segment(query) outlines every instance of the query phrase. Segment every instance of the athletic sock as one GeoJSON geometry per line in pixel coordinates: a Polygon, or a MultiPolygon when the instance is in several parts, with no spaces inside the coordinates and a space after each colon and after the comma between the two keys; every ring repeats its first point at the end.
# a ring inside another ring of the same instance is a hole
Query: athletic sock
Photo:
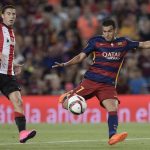
{"type": "Polygon", "coordinates": [[[118,125],[118,116],[116,111],[112,111],[107,114],[109,114],[108,119],[109,135],[109,139],[110,138],[115,134],[116,134],[118,125]]]}
{"type": "Polygon", "coordinates": [[[21,131],[26,129],[26,120],[24,114],[17,112],[14,113],[15,117],[15,121],[19,131],[20,133],[21,131]]]}

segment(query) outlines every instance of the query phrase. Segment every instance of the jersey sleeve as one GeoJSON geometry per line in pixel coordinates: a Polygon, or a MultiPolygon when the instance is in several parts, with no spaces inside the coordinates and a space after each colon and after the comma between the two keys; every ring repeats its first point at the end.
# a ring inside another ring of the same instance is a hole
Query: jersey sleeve
{"type": "Polygon", "coordinates": [[[81,51],[84,52],[87,56],[94,51],[94,49],[95,45],[94,47],[94,41],[92,39],[87,42],[87,46],[81,51]]]}
{"type": "Polygon", "coordinates": [[[129,39],[126,38],[128,48],[131,49],[135,49],[139,47],[139,42],[137,41],[133,41],[129,39]]]}

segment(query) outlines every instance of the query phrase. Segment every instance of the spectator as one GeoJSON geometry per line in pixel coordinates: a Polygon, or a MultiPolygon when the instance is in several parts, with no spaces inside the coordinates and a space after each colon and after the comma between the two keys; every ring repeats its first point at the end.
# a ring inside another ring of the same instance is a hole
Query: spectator
{"type": "Polygon", "coordinates": [[[133,94],[139,94],[146,93],[144,94],[148,93],[148,90],[146,81],[142,76],[141,71],[137,68],[135,68],[129,72],[129,81],[130,93],[133,94]]]}
{"type": "MultiPolygon", "coordinates": [[[[82,47],[86,44],[88,39],[95,34],[99,33],[101,30],[100,24],[103,19],[107,17],[112,17],[119,22],[118,26],[120,30],[120,35],[127,35],[134,40],[150,40],[150,1],[146,0],[143,1],[139,0],[112,0],[114,1],[106,0],[33,0],[17,1],[9,0],[1,0],[2,7],[6,4],[11,3],[16,5],[17,13],[17,17],[15,26],[16,40],[16,62],[25,64],[22,74],[18,78],[22,85],[23,91],[24,94],[58,94],[67,89],[78,84],[84,72],[88,67],[92,59],[86,61],[77,66],[71,67],[69,72],[64,69],[57,68],[54,73],[50,68],[51,68],[55,61],[67,61],[75,55],[81,52],[82,47]],[[58,80],[57,87],[53,87],[50,79],[47,79],[47,75],[52,74],[56,76],[58,80]],[[36,77],[36,73],[37,68],[42,71],[36,77]],[[54,92],[54,88],[58,90],[57,93],[54,92]]],[[[149,54],[149,50],[137,50],[136,53],[133,49],[126,57],[124,66],[122,69],[119,80],[121,80],[119,85],[120,93],[125,94],[129,94],[132,92],[128,88],[133,80],[137,79],[135,74],[131,81],[130,75],[135,66],[141,73],[141,77],[138,78],[143,78],[149,88],[148,91],[150,93],[149,54]]]]}
{"type": "Polygon", "coordinates": [[[85,5],[83,8],[83,13],[79,18],[77,22],[77,26],[80,33],[81,40],[82,38],[84,43],[86,39],[87,42],[88,39],[94,35],[95,35],[99,25],[97,18],[92,14],[88,5],[85,5]]]}
{"type": "Polygon", "coordinates": [[[142,50],[142,52],[139,56],[138,61],[138,65],[142,72],[142,74],[144,78],[147,82],[149,88],[150,90],[150,50],[149,49],[146,49],[142,50]]]}

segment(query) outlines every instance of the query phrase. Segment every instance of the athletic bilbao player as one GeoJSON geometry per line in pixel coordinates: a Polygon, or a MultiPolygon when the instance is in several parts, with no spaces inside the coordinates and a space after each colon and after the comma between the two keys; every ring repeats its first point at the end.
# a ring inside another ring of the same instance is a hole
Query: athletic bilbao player
{"type": "Polygon", "coordinates": [[[1,16],[3,21],[4,22],[0,23],[0,91],[12,102],[14,109],[14,115],[16,124],[18,128],[19,134],[19,139],[20,143],[24,143],[29,139],[35,136],[36,135],[36,131],[34,130],[28,131],[30,130],[26,130],[26,121],[23,109],[23,104],[20,92],[20,87],[16,80],[15,75],[19,74],[21,71],[21,69],[22,65],[12,63],[14,62],[15,38],[15,37],[13,29],[13,25],[15,21],[16,17],[16,11],[15,7],[11,5],[6,5],[8,6],[3,7],[1,16]]]}

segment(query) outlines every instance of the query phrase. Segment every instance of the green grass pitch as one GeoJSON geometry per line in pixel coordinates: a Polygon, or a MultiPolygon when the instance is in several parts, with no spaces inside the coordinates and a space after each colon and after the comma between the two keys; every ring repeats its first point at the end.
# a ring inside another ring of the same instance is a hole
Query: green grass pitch
{"type": "Polygon", "coordinates": [[[15,125],[11,125],[3,124],[5,125],[0,125],[0,150],[150,150],[150,123],[137,124],[137,123],[120,124],[118,130],[118,132],[125,131],[127,131],[129,135],[126,141],[117,144],[110,147],[107,143],[108,138],[107,135],[107,125],[106,123],[102,123],[100,124],[81,124],[77,125],[67,124],[59,124],[55,125],[47,124],[30,124],[29,123],[28,128],[32,129],[33,128],[37,130],[37,136],[33,139],[29,141],[25,144],[22,144],[18,143],[18,139],[16,127],[15,125]]]}

